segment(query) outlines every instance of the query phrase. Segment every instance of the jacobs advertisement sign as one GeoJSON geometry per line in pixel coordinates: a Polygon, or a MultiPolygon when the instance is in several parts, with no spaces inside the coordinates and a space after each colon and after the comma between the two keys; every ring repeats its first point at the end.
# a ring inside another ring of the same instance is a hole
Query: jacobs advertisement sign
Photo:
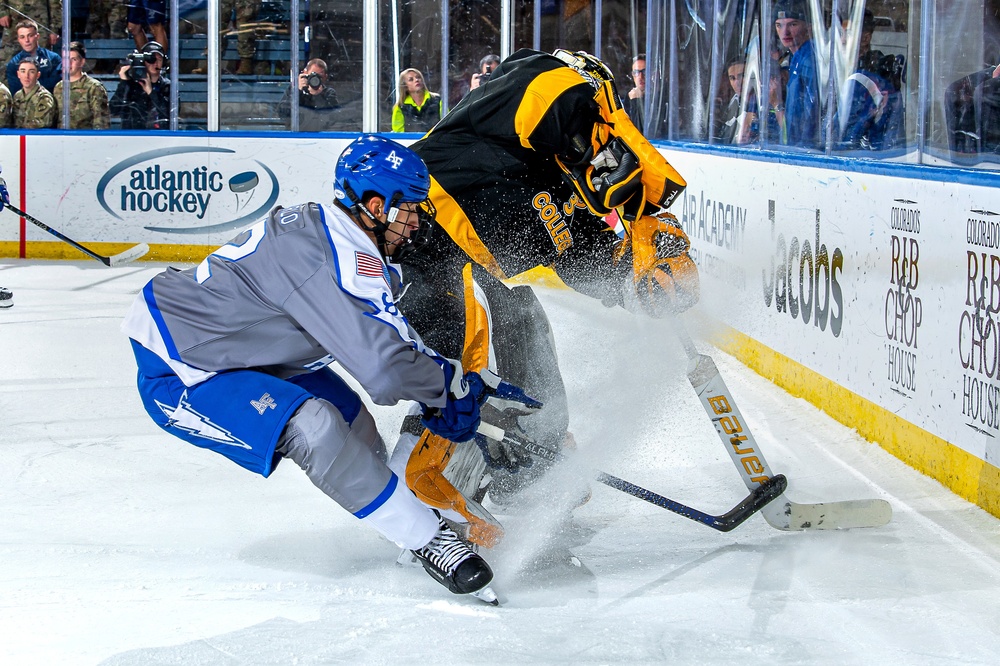
{"type": "Polygon", "coordinates": [[[690,183],[682,201],[672,209],[691,238],[702,281],[702,308],[711,315],[819,375],[816,381],[834,383],[987,462],[1000,463],[1000,209],[997,190],[951,182],[910,179],[773,163],[748,167],[745,161],[714,156],[666,151],[667,156],[690,183]]]}

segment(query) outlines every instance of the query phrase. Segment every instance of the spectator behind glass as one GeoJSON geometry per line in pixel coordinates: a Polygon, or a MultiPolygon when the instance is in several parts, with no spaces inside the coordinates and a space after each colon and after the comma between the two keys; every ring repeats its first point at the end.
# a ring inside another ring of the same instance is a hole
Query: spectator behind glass
{"type": "Polygon", "coordinates": [[[805,3],[801,0],[779,0],[775,5],[775,29],[783,47],[791,52],[785,110],[785,115],[788,145],[816,148],[822,147],[819,93],[813,44],[811,40],[811,27],[805,3]]]}
{"type": "Polygon", "coordinates": [[[22,129],[45,129],[53,127],[56,115],[54,98],[51,93],[39,83],[40,75],[38,66],[34,59],[30,57],[20,59],[17,72],[22,88],[13,96],[13,109],[14,127],[22,129]]]}
{"type": "MultiPolygon", "coordinates": [[[[41,42],[46,48],[55,47],[59,41],[62,30],[63,7],[60,0],[1,0],[0,5],[0,32],[3,36],[0,40],[0,62],[5,66],[15,54],[23,49],[18,42],[17,24],[26,19],[36,25],[36,31],[40,28],[46,32],[41,42]]],[[[39,63],[44,74],[44,66],[39,63]]]]}
{"type": "Polygon", "coordinates": [[[154,41],[146,43],[141,52],[147,56],[144,68],[136,68],[127,63],[120,67],[118,86],[110,102],[110,112],[122,118],[122,129],[169,129],[170,121],[170,81],[160,74],[165,62],[165,55],[161,45],[154,41]]]}
{"type": "MultiPolygon", "coordinates": [[[[892,82],[895,59],[870,48],[874,27],[874,13],[865,9],[859,40],[858,55],[858,69],[846,79],[835,128],[841,135],[838,147],[842,149],[883,150],[895,147],[901,136],[903,111],[901,93],[892,82]],[[840,114],[846,107],[846,117],[840,114]]],[[[850,28],[849,21],[843,20],[845,39],[850,28]]]]}
{"type": "Polygon", "coordinates": [[[479,65],[479,71],[472,76],[470,80],[470,90],[477,88],[483,83],[489,80],[492,75],[493,70],[500,64],[500,59],[497,55],[489,54],[481,59],[479,65]]]}
{"type": "Polygon", "coordinates": [[[8,86],[13,95],[22,88],[18,75],[18,65],[21,60],[29,57],[34,60],[40,73],[40,82],[50,93],[54,88],[55,84],[62,78],[62,63],[59,54],[39,46],[40,37],[37,24],[32,20],[26,19],[18,22],[15,29],[17,41],[22,50],[14,55],[6,67],[6,74],[8,86]]]}
{"type": "MultiPolygon", "coordinates": [[[[328,65],[321,59],[315,58],[309,61],[298,77],[299,123],[299,130],[307,132],[335,131],[340,115],[334,112],[341,107],[334,90],[326,85],[328,81],[328,65]]],[[[292,88],[288,88],[278,105],[278,114],[283,118],[290,121],[292,88]]]]}
{"type": "Polygon", "coordinates": [[[720,107],[716,115],[716,121],[712,139],[716,142],[723,144],[736,143],[736,137],[741,110],[740,97],[742,92],[745,64],[742,58],[730,60],[725,69],[725,76],[726,80],[725,93],[722,97],[720,107]],[[725,96],[730,96],[727,102],[725,96]]]}
{"type": "MultiPolygon", "coordinates": [[[[740,57],[729,62],[726,68],[727,92],[731,97],[717,115],[715,139],[719,143],[745,144],[754,143],[760,139],[759,115],[759,107],[756,100],[756,89],[752,86],[747,92],[747,98],[744,105],[741,97],[744,83],[745,61],[740,57]]],[[[782,135],[782,124],[784,120],[784,112],[782,104],[782,88],[779,76],[776,72],[772,72],[773,76],[769,87],[768,136],[777,141],[782,135]]]]}
{"type": "Polygon", "coordinates": [[[623,102],[625,110],[635,127],[641,131],[644,131],[644,101],[646,82],[646,59],[645,54],[639,54],[633,60],[631,72],[631,78],[635,86],[629,91],[623,102]]]}
{"type": "Polygon", "coordinates": [[[0,129],[12,127],[13,117],[13,97],[6,85],[0,82],[0,129]]]}
{"type": "Polygon", "coordinates": [[[257,0],[221,0],[220,7],[221,25],[227,29],[232,19],[232,30],[225,30],[223,34],[230,35],[235,34],[237,39],[237,51],[240,63],[236,71],[236,75],[249,75],[254,73],[254,59],[256,48],[256,39],[255,26],[261,2],[257,0]]]}
{"type": "Polygon", "coordinates": [[[415,132],[426,133],[439,121],[442,115],[442,100],[440,95],[428,91],[422,74],[418,69],[410,68],[403,71],[399,76],[397,90],[397,103],[393,105],[392,120],[392,132],[415,132]]]}
{"type": "Polygon", "coordinates": [[[153,36],[153,40],[161,45],[161,49],[165,54],[168,43],[165,24],[166,14],[166,0],[123,0],[128,7],[127,22],[127,29],[132,34],[136,49],[141,50],[147,43],[146,27],[153,36]]]}
{"type": "MultiPolygon", "coordinates": [[[[93,129],[98,130],[111,128],[111,112],[108,106],[108,92],[102,83],[82,70],[87,63],[87,51],[82,42],[70,42],[69,49],[69,129],[93,129]]],[[[51,95],[56,98],[56,125],[62,124],[63,110],[63,82],[59,81],[51,95]]]]}

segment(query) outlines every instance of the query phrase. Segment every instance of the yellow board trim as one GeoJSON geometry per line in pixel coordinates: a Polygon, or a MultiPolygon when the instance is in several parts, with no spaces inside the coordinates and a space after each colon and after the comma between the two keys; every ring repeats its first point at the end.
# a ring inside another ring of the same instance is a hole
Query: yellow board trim
{"type": "Polygon", "coordinates": [[[837,384],[806,367],[733,329],[728,329],[713,338],[712,342],[776,385],[820,408],[840,423],[856,430],[864,438],[875,443],[908,465],[941,483],[961,497],[975,504],[995,516],[1000,517],[1000,469],[837,384]]]}
{"type": "MultiPolygon", "coordinates": [[[[197,263],[201,261],[219,246],[159,244],[151,244],[149,252],[138,261],[151,261],[197,263]]],[[[94,260],[65,242],[58,241],[31,241],[26,244],[25,259],[82,260],[94,260]]],[[[101,255],[109,256],[127,250],[136,243],[79,242],[87,248],[101,255]]],[[[20,251],[19,241],[0,241],[0,258],[18,258],[20,251]]]]}

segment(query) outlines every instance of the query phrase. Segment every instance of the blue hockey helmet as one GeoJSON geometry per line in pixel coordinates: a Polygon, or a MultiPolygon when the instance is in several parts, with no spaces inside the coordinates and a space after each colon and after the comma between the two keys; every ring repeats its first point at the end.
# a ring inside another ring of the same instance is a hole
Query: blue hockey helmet
{"type": "Polygon", "coordinates": [[[428,242],[434,220],[435,210],[428,197],[430,186],[429,170],[419,155],[406,146],[377,135],[370,134],[359,137],[342,152],[335,167],[334,198],[344,207],[368,218],[383,255],[395,261],[428,242]],[[400,211],[399,205],[405,203],[418,204],[419,228],[390,253],[385,235],[400,211]],[[380,222],[364,207],[363,201],[373,194],[384,198],[387,222],[380,222]]]}
{"type": "Polygon", "coordinates": [[[406,146],[377,135],[364,135],[352,142],[339,157],[335,170],[334,198],[349,209],[360,203],[366,194],[374,193],[384,198],[388,209],[393,203],[413,202],[418,203],[427,199],[430,184],[429,171],[420,156],[406,146]]]}

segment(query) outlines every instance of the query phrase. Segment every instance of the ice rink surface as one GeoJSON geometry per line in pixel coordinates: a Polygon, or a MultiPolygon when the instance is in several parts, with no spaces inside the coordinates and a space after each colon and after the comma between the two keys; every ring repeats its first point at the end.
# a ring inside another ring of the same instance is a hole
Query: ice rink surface
{"type": "MultiPolygon", "coordinates": [[[[97,263],[2,260],[0,282],[15,293],[15,306],[0,316],[0,664],[177,665],[380,663],[404,664],[535,663],[804,664],[995,664],[1000,662],[1000,522],[712,348],[698,344],[715,359],[774,470],[789,477],[788,496],[799,503],[884,497],[895,513],[885,528],[784,534],[757,516],[726,535],[595,483],[591,501],[569,515],[567,504],[582,478],[572,470],[553,470],[522,512],[500,514],[509,532],[502,545],[484,554],[494,567],[502,608],[451,595],[419,569],[395,565],[398,550],[322,495],[290,461],[265,480],[158,430],[143,412],[134,387],[134,364],[118,324],[140,287],[164,265],[139,264],[110,270],[97,263]]],[[[723,513],[747,492],[684,376],[685,362],[663,324],[612,310],[573,292],[538,290],[555,330],[581,462],[711,513],[723,513]]],[[[390,449],[403,409],[374,409],[390,449]]]]}

